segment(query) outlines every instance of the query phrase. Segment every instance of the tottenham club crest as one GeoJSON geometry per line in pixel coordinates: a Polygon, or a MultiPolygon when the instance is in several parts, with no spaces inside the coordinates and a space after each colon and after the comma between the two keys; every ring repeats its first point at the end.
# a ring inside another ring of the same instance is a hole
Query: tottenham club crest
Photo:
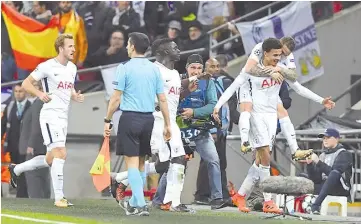
{"type": "Polygon", "coordinates": [[[263,39],[262,28],[263,27],[258,26],[257,22],[256,24],[255,22],[252,27],[252,32],[253,38],[255,42],[255,43],[259,43],[263,41],[264,37],[263,39]]]}

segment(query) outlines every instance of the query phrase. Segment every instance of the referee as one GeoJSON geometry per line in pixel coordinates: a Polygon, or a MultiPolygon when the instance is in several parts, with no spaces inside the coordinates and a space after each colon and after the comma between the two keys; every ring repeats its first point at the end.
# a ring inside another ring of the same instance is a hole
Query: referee
{"type": "Polygon", "coordinates": [[[160,108],[164,118],[164,137],[167,142],[171,137],[170,121],[167,103],[163,88],[163,83],[160,72],[157,66],[144,57],[144,55],[150,44],[148,37],[144,34],[135,32],[130,34],[127,46],[128,55],[131,59],[123,64],[118,65],[116,72],[115,90],[110,100],[106,117],[104,118],[104,137],[110,136],[110,127],[111,119],[119,104],[122,112],[119,122],[117,137],[116,155],[124,155],[128,171],[128,178],[132,191],[132,198],[128,201],[120,201],[119,204],[125,211],[127,215],[149,216],[149,211],[146,205],[143,191],[146,175],[144,171],[145,155],[151,155],[150,142],[154,121],[153,113],[155,109],[155,96],[157,96],[160,108]]]}

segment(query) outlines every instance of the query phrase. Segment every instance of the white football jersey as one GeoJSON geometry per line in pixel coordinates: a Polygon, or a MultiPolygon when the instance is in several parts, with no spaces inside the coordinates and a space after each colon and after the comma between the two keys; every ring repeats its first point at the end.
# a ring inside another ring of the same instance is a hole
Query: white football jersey
{"type": "MultiPolygon", "coordinates": [[[[164,92],[166,96],[167,100],[170,117],[170,120],[174,120],[174,122],[176,118],[180,95],[181,89],[181,81],[179,72],[175,69],[171,70],[166,67],[160,63],[158,62],[154,62],[155,65],[159,68],[161,76],[163,80],[164,84],[164,92]]],[[[162,114],[159,110],[159,112],[154,112],[154,116],[161,118],[163,118],[162,114]]]]}
{"type": "MultiPolygon", "coordinates": [[[[249,81],[253,104],[253,111],[257,113],[277,113],[277,107],[279,95],[280,87],[281,89],[282,82],[275,81],[270,77],[255,77],[247,74],[249,81]]],[[[277,66],[282,67],[286,67],[280,61],[277,66]]],[[[262,63],[259,65],[263,67],[262,63]]]]}
{"type": "Polygon", "coordinates": [[[77,72],[77,68],[75,64],[69,61],[66,66],[62,65],[54,58],[39,64],[35,70],[30,75],[37,81],[41,80],[44,92],[48,93],[51,101],[43,104],[41,114],[55,114],[61,118],[67,118],[69,109],[72,91],[74,87],[74,83],[76,76],[77,72]]]}
{"type": "MultiPolygon", "coordinates": [[[[263,51],[262,46],[263,42],[259,43],[253,48],[249,57],[250,58],[258,62],[259,63],[262,59],[263,55],[263,51]]],[[[285,68],[291,69],[295,69],[296,67],[295,61],[293,53],[290,53],[290,55],[286,56],[283,55],[280,60],[280,64],[281,63],[287,67],[285,68]]]]}

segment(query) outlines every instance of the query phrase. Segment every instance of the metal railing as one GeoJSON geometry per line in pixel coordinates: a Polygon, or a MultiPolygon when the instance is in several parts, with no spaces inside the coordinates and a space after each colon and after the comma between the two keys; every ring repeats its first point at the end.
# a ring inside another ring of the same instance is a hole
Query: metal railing
{"type": "MultiPolygon", "coordinates": [[[[222,29],[228,26],[226,22],[225,24],[219,26],[207,32],[207,33],[209,36],[209,55],[211,55],[213,50],[231,41],[240,37],[241,37],[240,33],[231,37],[216,44],[212,46],[212,34],[217,31],[222,29]]],[[[235,23],[254,15],[263,11],[268,10],[268,13],[270,16],[271,12],[271,7],[275,6],[281,3],[282,3],[282,1],[278,1],[269,4],[251,12],[247,14],[230,21],[228,22],[235,24],[235,23]]]]}
{"type": "MultiPolygon", "coordinates": [[[[334,101],[335,102],[336,102],[349,93],[355,88],[359,86],[361,86],[361,79],[358,79],[356,82],[351,85],[338,96],[333,99],[334,101]]],[[[295,128],[296,129],[302,129],[307,125],[319,115],[327,110],[325,109],[327,108],[323,108],[318,111],[312,116],[302,123],[295,128]]]]}
{"type": "MultiPolygon", "coordinates": [[[[296,130],[296,138],[298,141],[305,142],[322,142],[322,139],[315,137],[300,137],[303,136],[314,136],[319,134],[320,133],[324,132],[324,129],[314,129],[312,130],[296,130]]],[[[361,135],[361,129],[352,129],[350,130],[340,130],[340,135],[361,135]]],[[[349,143],[361,143],[361,138],[350,138],[346,137],[348,138],[342,138],[341,137],[340,142],[349,143]]],[[[239,135],[229,135],[228,137],[227,135],[227,140],[241,140],[241,136],[239,135]]],[[[286,140],[286,138],[277,135],[276,140],[286,140]]]]}
{"type": "MultiPolygon", "coordinates": [[[[227,26],[228,26],[226,22],[225,24],[219,26],[207,32],[207,33],[209,36],[209,55],[212,55],[212,50],[213,50],[219,47],[240,37],[241,37],[241,34],[240,33],[236,35],[230,37],[212,46],[212,33],[213,33],[227,26]]],[[[269,16],[272,12],[271,8],[281,3],[284,3],[281,1],[277,1],[279,2],[274,2],[260,8],[245,15],[233,20],[232,20],[228,22],[234,23],[238,22],[249,17],[266,10],[268,10],[268,14],[269,16]]],[[[314,5],[312,4],[316,3],[320,1],[311,1],[311,5],[314,5]]]]}
{"type": "MultiPolygon", "coordinates": [[[[90,72],[100,71],[103,69],[114,67],[120,64],[121,63],[113,63],[115,64],[111,64],[102,66],[97,66],[95,67],[82,69],[78,70],[78,74],[80,74],[90,72]]],[[[180,55],[184,55],[189,54],[201,52],[206,50],[206,48],[199,48],[197,49],[189,50],[180,52],[180,55]]],[[[15,85],[24,81],[22,80],[17,80],[13,81],[4,83],[1,83],[1,87],[7,87],[15,85]]],[[[148,57],[149,60],[155,60],[155,59],[154,55],[153,57],[148,57]]]]}

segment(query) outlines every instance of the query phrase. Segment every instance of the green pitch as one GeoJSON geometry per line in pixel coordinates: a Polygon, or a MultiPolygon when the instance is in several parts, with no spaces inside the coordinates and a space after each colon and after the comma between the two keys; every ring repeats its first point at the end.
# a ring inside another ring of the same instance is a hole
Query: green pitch
{"type": "Polygon", "coordinates": [[[311,222],[294,220],[263,220],[258,214],[246,214],[230,211],[224,211],[198,210],[196,214],[174,213],[161,211],[154,209],[150,210],[150,217],[134,217],[126,216],[122,209],[116,204],[114,200],[86,199],[70,200],[76,206],[68,208],[56,208],[53,204],[53,200],[29,199],[11,199],[1,199],[2,209],[1,224],[7,224],[30,223],[80,223],[93,224],[98,223],[135,224],[139,224],[143,223],[152,224],[169,224],[173,223],[186,224],[190,224],[194,223],[201,224],[208,224],[247,223],[253,224],[278,223],[290,224],[307,223],[321,223],[316,221],[311,222]],[[4,216],[2,215],[12,215],[18,218],[4,216]],[[20,220],[19,218],[26,219],[28,220],[20,220]],[[36,222],[31,220],[36,218],[36,222]],[[47,220],[43,222],[40,220],[47,220]]]}

